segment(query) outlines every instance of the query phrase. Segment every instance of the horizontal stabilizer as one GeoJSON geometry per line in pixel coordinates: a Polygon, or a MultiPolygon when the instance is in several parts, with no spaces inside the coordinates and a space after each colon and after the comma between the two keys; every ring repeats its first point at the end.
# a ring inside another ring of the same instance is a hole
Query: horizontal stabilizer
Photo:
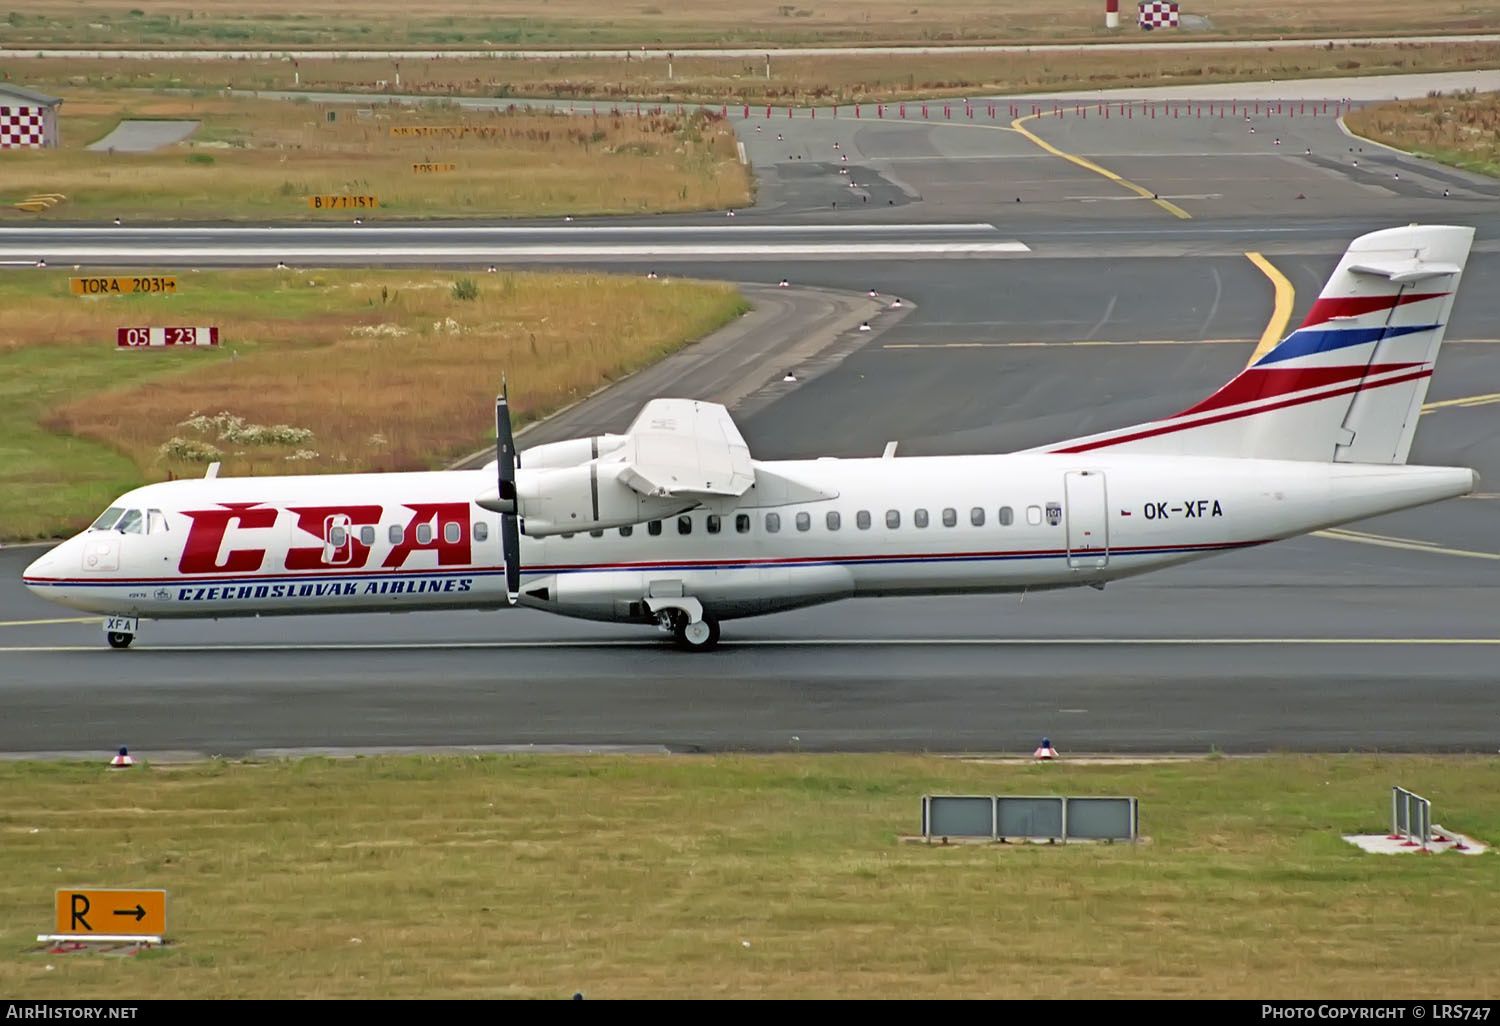
{"type": "Polygon", "coordinates": [[[1401,284],[1461,273],[1462,265],[1449,262],[1436,262],[1430,263],[1412,258],[1412,260],[1376,263],[1365,261],[1349,265],[1348,270],[1354,273],[1383,277],[1394,283],[1401,284]]]}

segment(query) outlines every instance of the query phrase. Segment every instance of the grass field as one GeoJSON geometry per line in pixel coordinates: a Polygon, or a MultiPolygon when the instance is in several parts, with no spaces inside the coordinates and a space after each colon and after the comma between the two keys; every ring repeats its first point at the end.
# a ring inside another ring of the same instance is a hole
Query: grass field
{"type": "Polygon", "coordinates": [[[304,102],[131,93],[101,80],[94,88],[68,88],[59,123],[64,146],[54,150],[7,151],[0,183],[0,223],[88,219],[349,220],[348,210],[309,210],[309,195],[375,195],[381,204],[372,216],[390,218],[462,217],[471,219],[564,214],[646,213],[744,206],[750,199],[749,171],[740,164],[731,127],[707,114],[654,117],[585,117],[523,112],[460,112],[438,103],[420,108],[327,106],[304,102]],[[135,154],[88,151],[85,146],[103,137],[122,118],[199,120],[202,125],[188,140],[152,153],[135,154]],[[68,199],[42,214],[17,211],[9,205],[37,192],[64,194],[68,199]],[[393,135],[392,128],[468,127],[467,136],[393,135]],[[415,163],[454,164],[448,173],[418,173],[415,163]]]}
{"type": "Polygon", "coordinates": [[[1347,115],[1344,120],[1349,129],[1365,137],[1421,154],[1451,165],[1479,173],[1500,177],[1500,93],[1470,93],[1388,103],[1364,108],[1347,115]]]}
{"type": "MultiPolygon", "coordinates": [[[[476,58],[402,62],[399,87],[392,61],[343,60],[261,61],[33,59],[13,63],[15,76],[68,98],[74,90],[138,88],[289,89],[415,94],[439,99],[461,96],[531,97],[573,101],[734,104],[831,104],[914,98],[1292,78],[1471,70],[1500,67],[1500,45],[1479,43],[1423,44],[1384,43],[1320,48],[1283,47],[1118,53],[920,54],[897,57],[860,55],[774,59],[769,80],[759,58],[682,58],[669,62],[599,58],[508,60],[476,58]]],[[[298,142],[326,137],[322,125],[303,129],[314,113],[305,107],[302,114],[290,114],[298,142]]],[[[732,142],[719,155],[726,162],[734,156],[732,142]]]]}
{"type": "Polygon", "coordinates": [[[111,498],[145,480],[201,475],[207,460],[220,459],[226,475],[435,468],[493,438],[493,397],[507,374],[518,424],[543,415],[714,330],[747,309],[730,287],[596,274],[317,270],[179,273],[177,295],[77,297],[68,294],[68,270],[0,274],[0,303],[8,312],[0,331],[0,539],[52,537],[84,527],[111,498]],[[115,351],[117,326],[215,325],[222,329],[219,351],[115,351]],[[183,425],[196,414],[212,418],[225,411],[245,424],[183,425]],[[248,431],[250,425],[307,429],[312,437],[248,431]],[[473,300],[456,298],[453,285],[467,278],[478,290],[473,300]]]}
{"type": "Polygon", "coordinates": [[[1494,757],[1295,756],[1107,766],[1009,765],[916,756],[728,756],[650,757],[411,757],[210,764],[111,773],[98,764],[0,764],[0,909],[4,909],[0,991],[15,998],[432,997],[933,997],[1494,998],[1500,995],[1500,857],[1364,855],[1339,835],[1387,830],[1390,786],[1397,782],[1432,799],[1439,823],[1488,841],[1500,839],[1500,789],[1494,757]],[[1144,845],[932,846],[900,842],[919,828],[921,794],[1131,794],[1140,797],[1144,845]],[[168,889],[170,948],[132,958],[35,954],[34,935],[50,930],[53,888],[85,885],[168,889]]]}
{"type": "MultiPolygon", "coordinates": [[[[751,2],[700,0],[690,6],[665,2],[606,3],[601,0],[507,0],[506,4],[435,0],[416,9],[397,0],[349,0],[325,11],[291,0],[13,0],[6,26],[7,44],[232,48],[262,45],[376,47],[498,47],[762,44],[1098,40],[1142,37],[1133,24],[1134,3],[1121,3],[1121,30],[1107,32],[1100,0],[1052,0],[1042,8],[1033,0],[947,0],[939,5],[906,0],[751,2]]],[[[1494,31],[1494,8],[1483,0],[1328,0],[1315,4],[1275,0],[1198,0],[1182,9],[1211,18],[1211,29],[1189,33],[1156,33],[1154,37],[1221,37],[1494,31]]]]}

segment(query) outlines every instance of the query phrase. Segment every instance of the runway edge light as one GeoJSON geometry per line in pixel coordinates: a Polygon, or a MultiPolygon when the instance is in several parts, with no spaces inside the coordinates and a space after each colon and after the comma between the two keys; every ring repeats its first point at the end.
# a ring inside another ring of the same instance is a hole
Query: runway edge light
{"type": "Polygon", "coordinates": [[[121,746],[116,754],[110,761],[109,768],[114,769],[123,768],[127,768],[135,765],[135,761],[128,753],[127,747],[121,746]]]}
{"type": "Polygon", "coordinates": [[[1043,737],[1041,744],[1034,752],[1034,758],[1037,760],[1052,760],[1058,757],[1055,749],[1053,748],[1049,738],[1043,737]]]}

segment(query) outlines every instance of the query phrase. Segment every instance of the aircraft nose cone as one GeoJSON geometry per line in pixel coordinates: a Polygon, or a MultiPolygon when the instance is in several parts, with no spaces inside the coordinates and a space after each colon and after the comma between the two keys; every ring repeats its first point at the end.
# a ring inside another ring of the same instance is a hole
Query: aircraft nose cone
{"type": "Polygon", "coordinates": [[[55,550],[49,550],[30,564],[23,572],[22,579],[25,585],[34,592],[40,593],[45,586],[43,582],[48,578],[55,577],[56,561],[55,550]]]}

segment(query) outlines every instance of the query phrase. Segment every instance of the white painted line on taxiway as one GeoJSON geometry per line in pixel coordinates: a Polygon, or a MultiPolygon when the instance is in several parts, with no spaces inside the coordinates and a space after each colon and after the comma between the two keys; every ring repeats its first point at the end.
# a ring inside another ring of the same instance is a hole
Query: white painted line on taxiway
{"type": "Polygon", "coordinates": [[[504,245],[421,245],[321,246],[298,244],[277,247],[260,245],[230,246],[124,246],[25,246],[0,243],[0,254],[20,256],[24,250],[56,262],[87,260],[230,258],[275,260],[356,257],[394,259],[426,257],[465,257],[494,260],[531,258],[713,257],[736,258],[759,257],[898,257],[928,255],[969,255],[1031,252],[1029,247],[1017,241],[991,242],[873,243],[852,249],[850,244],[738,244],[504,245]]]}
{"type": "Polygon", "coordinates": [[[752,224],[637,226],[595,225],[526,227],[434,224],[426,226],[352,225],[341,222],[332,221],[316,226],[212,227],[128,226],[69,227],[0,227],[0,236],[16,233],[34,233],[42,237],[73,234],[156,233],[167,235],[203,235],[222,238],[243,234],[274,233],[280,235],[325,234],[331,230],[358,231],[362,234],[433,234],[556,235],[683,234],[726,231],[750,234],[804,233],[855,234],[877,233],[914,234],[953,232],[999,232],[995,225],[987,223],[950,223],[871,225],[825,224],[768,225],[752,224]]]}
{"type": "MultiPolygon", "coordinates": [[[[1152,647],[1321,646],[1500,646],[1500,638],[1391,637],[1335,638],[1125,638],[886,638],[758,639],[722,642],[719,648],[899,647],[1152,647]]],[[[344,651],[421,652],[445,650],[540,650],[586,648],[636,648],[665,649],[669,643],[663,640],[577,640],[446,642],[296,643],[144,646],[128,659],[148,653],[239,653],[344,651]]],[[[121,655],[102,645],[0,646],[0,652],[31,653],[97,652],[119,660],[121,655]]]]}

